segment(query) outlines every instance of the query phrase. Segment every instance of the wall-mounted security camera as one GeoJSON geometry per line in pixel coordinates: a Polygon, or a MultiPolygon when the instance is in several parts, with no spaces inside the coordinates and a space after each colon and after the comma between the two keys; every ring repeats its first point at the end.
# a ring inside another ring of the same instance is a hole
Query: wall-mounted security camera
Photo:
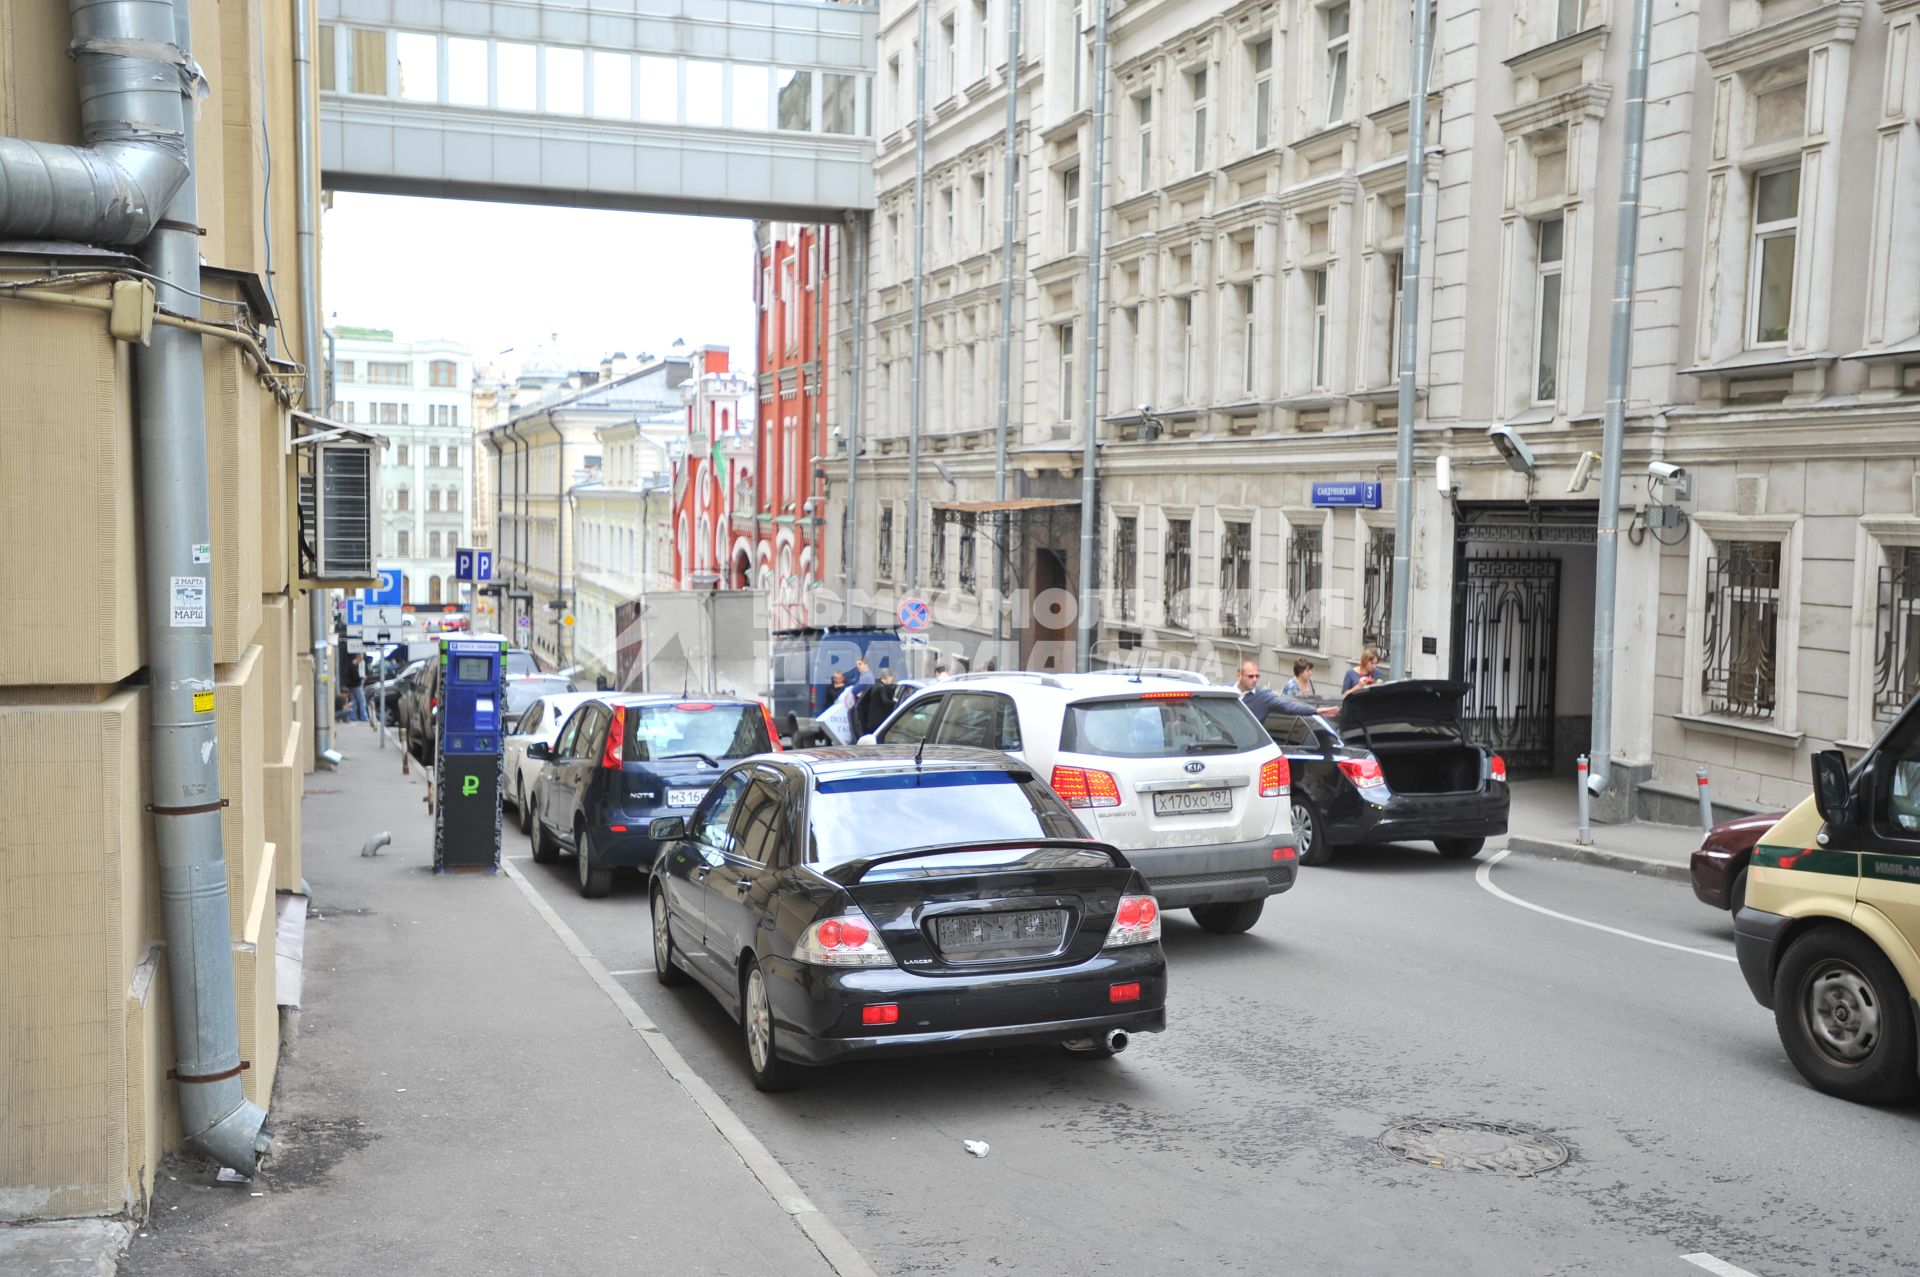
{"type": "Polygon", "coordinates": [[[1584,451],[1580,454],[1566,489],[1567,493],[1578,493],[1584,490],[1592,481],[1594,465],[1601,460],[1600,454],[1592,451],[1584,451]]]}
{"type": "Polygon", "coordinates": [[[1454,475],[1450,457],[1443,455],[1435,459],[1435,483],[1440,496],[1451,496],[1458,491],[1458,482],[1454,475]]]}
{"type": "Polygon", "coordinates": [[[1150,403],[1144,403],[1139,406],[1138,411],[1141,421],[1139,432],[1139,438],[1144,441],[1156,440],[1161,436],[1163,429],[1162,424],[1155,417],[1150,403]]]}
{"type": "Polygon", "coordinates": [[[1517,430],[1507,424],[1495,424],[1488,429],[1489,440],[1512,471],[1532,476],[1537,469],[1533,454],[1517,430]]]}
{"type": "Polygon", "coordinates": [[[1650,485],[1663,499],[1673,501],[1685,501],[1691,499],[1691,474],[1683,467],[1662,461],[1651,461],[1648,466],[1650,485]]]}

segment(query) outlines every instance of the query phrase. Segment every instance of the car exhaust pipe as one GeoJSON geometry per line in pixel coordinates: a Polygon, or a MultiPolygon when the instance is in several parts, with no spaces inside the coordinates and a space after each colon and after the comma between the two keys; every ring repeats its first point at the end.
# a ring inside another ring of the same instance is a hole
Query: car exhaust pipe
{"type": "Polygon", "coordinates": [[[1105,1044],[1108,1050],[1117,1055],[1126,1049],[1130,1041],[1130,1034],[1124,1029],[1116,1028],[1108,1031],[1105,1037],[1105,1044]]]}

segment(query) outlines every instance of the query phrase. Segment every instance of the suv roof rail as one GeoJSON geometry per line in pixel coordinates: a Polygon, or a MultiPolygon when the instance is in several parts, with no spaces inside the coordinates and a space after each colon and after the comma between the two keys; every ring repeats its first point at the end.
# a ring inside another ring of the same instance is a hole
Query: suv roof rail
{"type": "Polygon", "coordinates": [[[1111,667],[1099,670],[1086,671],[1091,674],[1126,677],[1147,676],[1165,678],[1208,686],[1214,685],[1210,679],[1196,671],[1164,667],[1111,667]]]}
{"type": "MultiPolygon", "coordinates": [[[[1061,689],[1065,685],[1052,675],[1043,672],[1018,670],[1004,671],[995,671],[972,671],[951,675],[940,681],[949,682],[974,681],[993,678],[1020,678],[1033,680],[1043,686],[1061,689]]],[[[935,681],[929,681],[925,686],[935,686],[935,681]]]]}

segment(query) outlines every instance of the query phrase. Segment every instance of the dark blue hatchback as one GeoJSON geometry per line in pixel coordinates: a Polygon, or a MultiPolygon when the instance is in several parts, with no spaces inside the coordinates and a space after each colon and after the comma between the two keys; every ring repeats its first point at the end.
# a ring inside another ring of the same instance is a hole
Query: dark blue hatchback
{"type": "Polygon", "coordinates": [[[636,868],[649,873],[660,846],[648,834],[649,821],[658,816],[689,814],[732,761],[779,748],[764,704],[747,698],[652,695],[608,695],[579,704],[552,745],[530,744],[527,756],[545,760],[533,797],[533,857],[537,863],[553,863],[564,849],[577,857],[581,895],[591,898],[608,894],[616,868],[636,868]]]}

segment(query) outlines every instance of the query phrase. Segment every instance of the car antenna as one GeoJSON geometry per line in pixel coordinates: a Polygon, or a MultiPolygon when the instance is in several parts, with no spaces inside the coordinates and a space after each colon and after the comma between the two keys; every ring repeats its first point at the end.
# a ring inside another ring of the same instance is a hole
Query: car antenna
{"type": "Polygon", "coordinates": [[[922,766],[922,757],[927,742],[927,738],[923,736],[916,751],[914,762],[917,770],[922,766]]]}

